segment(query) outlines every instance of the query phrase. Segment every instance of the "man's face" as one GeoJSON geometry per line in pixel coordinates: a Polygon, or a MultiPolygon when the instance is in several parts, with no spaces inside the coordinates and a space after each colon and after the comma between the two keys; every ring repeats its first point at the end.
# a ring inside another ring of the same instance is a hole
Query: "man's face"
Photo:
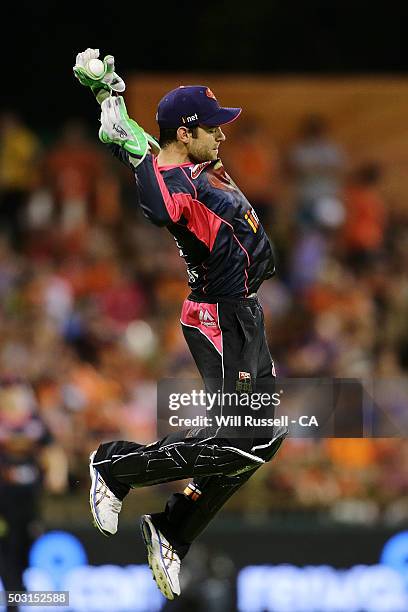
{"type": "Polygon", "coordinates": [[[219,146],[226,138],[220,127],[209,127],[199,126],[194,130],[194,134],[190,132],[190,137],[187,145],[188,155],[191,160],[197,163],[212,161],[218,158],[218,150],[219,146]]]}

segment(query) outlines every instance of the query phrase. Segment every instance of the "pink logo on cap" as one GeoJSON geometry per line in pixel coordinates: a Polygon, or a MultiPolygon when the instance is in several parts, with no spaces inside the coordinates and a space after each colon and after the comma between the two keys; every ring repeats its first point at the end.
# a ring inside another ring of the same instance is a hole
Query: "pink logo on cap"
{"type": "Polygon", "coordinates": [[[206,91],[206,93],[207,97],[211,98],[215,100],[216,100],[216,98],[214,94],[211,89],[207,88],[206,91]]]}

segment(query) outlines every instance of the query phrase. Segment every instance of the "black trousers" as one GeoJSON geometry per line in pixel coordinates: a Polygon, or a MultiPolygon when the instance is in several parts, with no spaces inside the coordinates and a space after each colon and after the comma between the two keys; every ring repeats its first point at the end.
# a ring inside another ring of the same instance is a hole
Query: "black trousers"
{"type": "MultiPolygon", "coordinates": [[[[187,430],[170,435],[150,445],[141,445],[133,442],[119,441],[103,444],[99,448],[93,462],[115,495],[122,499],[132,488],[189,478],[194,478],[182,493],[173,494],[168,501],[164,512],[151,515],[155,523],[183,557],[191,544],[230,497],[263,464],[274,456],[287,433],[286,429],[271,427],[259,437],[256,428],[238,431],[235,427],[218,427],[203,431],[187,430]]],[[[221,386],[224,393],[272,392],[275,377],[274,366],[266,341],[262,308],[257,297],[234,300],[224,300],[216,303],[185,300],[181,318],[183,332],[207,391],[216,393],[221,386]]],[[[216,408],[220,414],[226,407],[217,404],[216,408]]]]}

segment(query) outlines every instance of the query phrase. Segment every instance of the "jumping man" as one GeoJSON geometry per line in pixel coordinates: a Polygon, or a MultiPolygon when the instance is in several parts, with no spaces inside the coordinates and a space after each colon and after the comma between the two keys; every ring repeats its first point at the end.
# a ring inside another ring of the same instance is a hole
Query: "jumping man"
{"type": "MultiPolygon", "coordinates": [[[[123,97],[114,94],[124,91],[124,83],[114,71],[113,56],[104,58],[104,74],[97,79],[87,69],[89,60],[99,58],[99,50],[89,49],[77,55],[74,73],[82,84],[91,88],[101,106],[101,125],[99,137],[134,174],[143,213],[149,221],[170,231],[187,265],[190,293],[182,306],[181,323],[184,336],[207,390],[216,393],[222,385],[222,391],[233,393],[246,387],[253,390],[273,385],[275,374],[265,335],[263,313],[256,294],[262,282],[274,275],[274,260],[272,246],[253,208],[225,171],[219,158],[219,146],[226,140],[222,127],[238,118],[242,109],[221,107],[211,90],[205,86],[182,86],[167,93],[158,104],[157,119],[160,131],[159,144],[128,116],[123,97]]],[[[180,594],[179,575],[181,562],[192,543],[231,496],[262,465],[274,456],[287,433],[285,429],[269,430],[269,435],[261,437],[250,431],[243,437],[220,428],[213,430],[196,429],[171,434],[149,446],[127,441],[116,441],[102,444],[90,456],[91,491],[90,504],[96,528],[108,536],[116,533],[122,503],[130,489],[189,478],[193,479],[183,492],[172,494],[162,513],[144,515],[141,520],[141,528],[148,555],[148,561],[160,590],[169,600],[180,594]]]]}

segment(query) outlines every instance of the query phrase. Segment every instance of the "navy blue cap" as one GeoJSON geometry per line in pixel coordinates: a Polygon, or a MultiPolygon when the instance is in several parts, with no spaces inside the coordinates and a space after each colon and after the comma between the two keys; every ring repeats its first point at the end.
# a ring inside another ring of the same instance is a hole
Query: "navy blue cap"
{"type": "Polygon", "coordinates": [[[212,127],[223,125],[234,121],[241,113],[242,108],[231,108],[221,107],[213,93],[207,86],[181,86],[166,94],[159,103],[156,119],[160,127],[165,128],[177,128],[181,126],[194,127],[201,125],[212,127]]]}

